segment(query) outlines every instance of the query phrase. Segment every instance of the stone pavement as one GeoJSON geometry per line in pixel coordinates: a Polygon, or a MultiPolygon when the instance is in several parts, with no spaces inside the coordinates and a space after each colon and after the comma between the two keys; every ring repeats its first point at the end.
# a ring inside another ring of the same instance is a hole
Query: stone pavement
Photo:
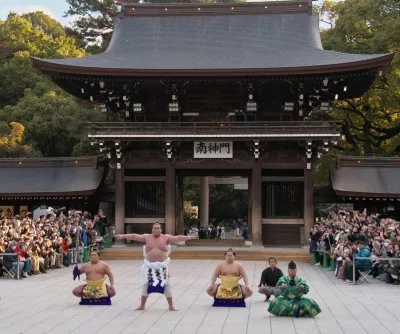
{"type": "MultiPolygon", "coordinates": [[[[0,279],[0,333],[104,333],[108,334],[127,333],[204,333],[208,334],[217,333],[241,334],[246,333],[336,333],[400,333],[400,287],[370,279],[371,283],[353,286],[335,278],[331,271],[303,263],[298,263],[298,273],[310,283],[311,289],[309,295],[319,303],[323,312],[314,319],[305,318],[295,319],[273,317],[267,311],[268,304],[263,301],[263,297],[256,292],[248,302],[248,308],[211,308],[212,299],[205,294],[213,270],[219,261],[211,260],[176,260],[171,262],[170,270],[172,287],[178,312],[167,312],[167,303],[161,295],[150,295],[146,311],[135,311],[140,297],[140,289],[138,285],[141,261],[108,261],[116,278],[117,295],[113,300],[113,306],[78,306],[78,299],[72,296],[71,291],[78,283],[72,281],[72,267],[50,271],[45,275],[33,276],[20,281],[5,279],[0,279]]],[[[255,291],[265,263],[257,261],[243,261],[255,291]]],[[[280,267],[286,272],[288,262],[280,262],[280,267]]]]}

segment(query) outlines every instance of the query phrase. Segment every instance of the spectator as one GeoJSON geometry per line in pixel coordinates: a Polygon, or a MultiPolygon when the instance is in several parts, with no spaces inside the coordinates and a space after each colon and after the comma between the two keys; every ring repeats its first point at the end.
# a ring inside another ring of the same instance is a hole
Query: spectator
{"type": "MultiPolygon", "coordinates": [[[[371,267],[370,253],[370,249],[366,244],[365,240],[361,239],[358,242],[358,250],[355,254],[354,256],[356,256],[355,263],[355,280],[358,280],[359,276],[359,271],[366,271],[370,269],[371,267]],[[362,257],[367,258],[369,259],[357,259],[357,257],[362,257]]],[[[353,264],[351,263],[346,266],[346,268],[345,277],[346,281],[353,281],[353,264]]]]}
{"type": "Polygon", "coordinates": [[[347,212],[336,208],[328,213],[327,218],[317,218],[315,223],[310,232],[310,253],[315,253],[317,256],[317,265],[321,264],[324,252],[328,253],[332,261],[336,263],[335,273],[338,278],[351,278],[345,269],[351,267],[353,255],[359,257],[359,253],[352,251],[357,245],[359,239],[363,239],[365,243],[371,250],[371,260],[364,263],[369,265],[374,264],[371,274],[375,278],[379,278],[388,282],[396,283],[389,274],[391,275],[394,261],[381,260],[382,257],[388,258],[396,256],[396,250],[400,245],[400,223],[390,218],[384,218],[378,213],[369,213],[364,209],[361,213],[357,211],[347,212]]]}
{"type": "Polygon", "coordinates": [[[14,271],[16,274],[19,270],[19,277],[24,277],[22,275],[24,267],[24,263],[20,262],[18,262],[18,253],[15,251],[17,246],[17,242],[15,240],[11,240],[8,245],[8,246],[5,251],[7,253],[15,253],[15,256],[11,255],[4,256],[3,259],[3,264],[6,269],[14,271]]]}
{"type": "Polygon", "coordinates": [[[95,217],[94,222],[95,220],[95,227],[97,230],[100,236],[102,237],[105,235],[106,235],[108,227],[107,222],[107,218],[104,214],[103,210],[99,208],[98,213],[95,217]]]}
{"type": "Polygon", "coordinates": [[[245,226],[242,233],[242,237],[244,240],[248,240],[248,230],[247,226],[245,226]]]}

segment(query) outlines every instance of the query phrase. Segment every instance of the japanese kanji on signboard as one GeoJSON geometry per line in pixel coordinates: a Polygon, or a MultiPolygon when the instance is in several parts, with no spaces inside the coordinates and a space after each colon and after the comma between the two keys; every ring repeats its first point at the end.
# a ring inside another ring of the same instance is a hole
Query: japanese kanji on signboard
{"type": "Polygon", "coordinates": [[[221,142],[215,141],[217,142],[194,142],[194,158],[233,158],[233,142],[221,142]]]}

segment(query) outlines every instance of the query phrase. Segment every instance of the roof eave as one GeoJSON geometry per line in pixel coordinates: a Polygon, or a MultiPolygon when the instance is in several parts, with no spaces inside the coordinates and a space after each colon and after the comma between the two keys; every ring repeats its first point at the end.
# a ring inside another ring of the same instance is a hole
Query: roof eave
{"type": "Polygon", "coordinates": [[[392,193],[381,193],[361,192],[356,192],[351,191],[339,190],[334,189],[335,193],[339,196],[353,197],[366,198],[400,198],[400,194],[392,193]]]}
{"type": "Polygon", "coordinates": [[[108,76],[141,77],[186,77],[190,76],[199,77],[214,77],[257,76],[281,76],[308,75],[324,73],[350,72],[367,69],[378,68],[384,72],[388,71],[392,61],[397,53],[391,53],[360,61],[328,65],[322,65],[299,67],[263,68],[245,68],[231,69],[227,68],[219,69],[136,69],[86,67],[70,65],[60,64],[50,61],[34,58],[32,60],[35,66],[42,71],[48,73],[58,73],[78,75],[108,76]]]}
{"type": "Polygon", "coordinates": [[[61,197],[82,196],[88,196],[93,194],[97,189],[98,188],[95,189],[78,191],[66,192],[43,192],[31,193],[33,192],[25,193],[0,193],[0,197],[53,197],[61,197]]]}

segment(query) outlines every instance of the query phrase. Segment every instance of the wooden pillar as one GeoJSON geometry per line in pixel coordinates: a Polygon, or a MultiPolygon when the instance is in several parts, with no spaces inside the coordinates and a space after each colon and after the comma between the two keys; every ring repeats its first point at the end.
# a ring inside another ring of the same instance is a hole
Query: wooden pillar
{"type": "Polygon", "coordinates": [[[183,185],[183,178],[181,175],[177,175],[176,199],[176,203],[175,222],[175,233],[178,234],[183,234],[184,230],[184,206],[183,185]]]}
{"type": "Polygon", "coordinates": [[[314,204],[313,200],[314,186],[314,171],[312,168],[311,170],[305,169],[304,172],[304,227],[304,231],[302,236],[303,244],[308,246],[309,233],[314,223],[314,204]]]}
{"type": "Polygon", "coordinates": [[[262,172],[261,163],[259,160],[255,160],[253,164],[252,170],[251,183],[251,239],[254,245],[262,245],[262,172]]]}
{"type": "Polygon", "coordinates": [[[175,170],[170,164],[166,168],[165,173],[166,177],[165,186],[166,195],[165,196],[165,233],[170,234],[175,234],[175,195],[176,190],[175,177],[175,170]]]}
{"type": "Polygon", "coordinates": [[[119,169],[116,169],[115,190],[115,230],[117,234],[121,234],[125,233],[125,192],[124,173],[124,169],[123,168],[119,169]]]}
{"type": "Polygon", "coordinates": [[[207,176],[205,177],[201,177],[200,180],[200,209],[199,207],[200,213],[200,226],[203,227],[207,227],[209,224],[209,177],[207,176]]]}
{"type": "Polygon", "coordinates": [[[250,241],[252,238],[252,173],[250,173],[250,174],[248,177],[248,195],[249,199],[248,208],[248,215],[247,219],[248,225],[248,233],[250,241]]]}

